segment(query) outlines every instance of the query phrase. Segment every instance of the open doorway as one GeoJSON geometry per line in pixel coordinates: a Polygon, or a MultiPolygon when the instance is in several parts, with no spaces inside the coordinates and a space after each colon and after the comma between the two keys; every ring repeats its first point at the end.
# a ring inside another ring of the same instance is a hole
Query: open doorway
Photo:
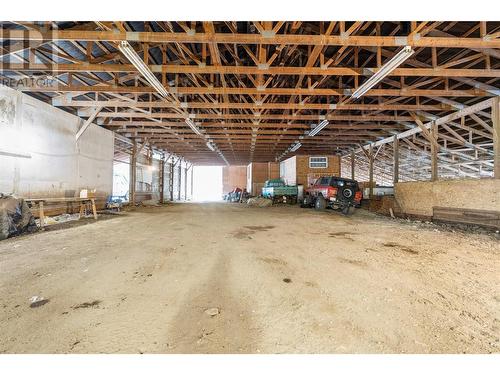
{"type": "Polygon", "coordinates": [[[129,191],[130,165],[131,164],[119,161],[115,161],[113,167],[113,186],[112,197],[119,197],[123,199],[123,201],[128,201],[129,197],[129,191]]]}
{"type": "Polygon", "coordinates": [[[193,201],[221,201],[223,192],[222,185],[222,166],[193,166],[193,201]]]}

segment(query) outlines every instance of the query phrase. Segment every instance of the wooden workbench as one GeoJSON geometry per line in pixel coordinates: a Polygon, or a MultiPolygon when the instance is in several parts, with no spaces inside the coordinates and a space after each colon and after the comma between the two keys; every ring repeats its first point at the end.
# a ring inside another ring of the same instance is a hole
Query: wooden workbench
{"type": "Polygon", "coordinates": [[[95,202],[95,198],[83,198],[75,197],[73,198],[28,198],[24,199],[26,202],[38,205],[39,213],[40,225],[41,229],[45,224],[44,205],[47,203],[79,203],[80,207],[79,215],[82,216],[85,210],[87,203],[91,203],[94,219],[97,220],[97,214],[95,202]]]}

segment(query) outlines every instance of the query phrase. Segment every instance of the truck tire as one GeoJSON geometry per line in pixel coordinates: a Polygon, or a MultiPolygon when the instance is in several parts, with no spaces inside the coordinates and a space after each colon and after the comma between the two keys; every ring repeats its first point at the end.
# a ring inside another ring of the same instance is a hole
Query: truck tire
{"type": "Polygon", "coordinates": [[[350,187],[346,187],[341,191],[342,199],[349,200],[353,199],[354,197],[354,193],[353,189],[349,188],[350,187]]]}
{"type": "Polygon", "coordinates": [[[315,205],[315,209],[318,210],[324,210],[326,207],[326,201],[322,195],[320,195],[316,198],[315,205]]]}
{"type": "Polygon", "coordinates": [[[300,205],[301,208],[310,208],[312,203],[310,195],[305,195],[300,205]]]}

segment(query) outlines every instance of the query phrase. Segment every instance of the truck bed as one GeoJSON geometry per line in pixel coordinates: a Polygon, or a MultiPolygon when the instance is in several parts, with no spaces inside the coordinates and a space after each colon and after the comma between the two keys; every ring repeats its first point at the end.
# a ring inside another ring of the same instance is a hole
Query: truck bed
{"type": "Polygon", "coordinates": [[[262,190],[262,195],[267,198],[272,198],[278,196],[297,196],[298,192],[297,186],[282,186],[278,187],[264,187],[262,190]]]}

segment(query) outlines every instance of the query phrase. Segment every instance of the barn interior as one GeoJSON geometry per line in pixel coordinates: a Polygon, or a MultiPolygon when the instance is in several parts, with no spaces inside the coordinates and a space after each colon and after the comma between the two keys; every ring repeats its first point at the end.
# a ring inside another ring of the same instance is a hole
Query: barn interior
{"type": "Polygon", "coordinates": [[[0,208],[2,228],[0,247],[0,353],[498,353],[499,349],[500,112],[500,21],[64,21],[22,22],[0,21],[0,208]],[[359,199],[338,210],[338,198],[326,196],[334,181],[355,181],[359,199]],[[320,187],[325,177],[330,188],[320,187]]]}

